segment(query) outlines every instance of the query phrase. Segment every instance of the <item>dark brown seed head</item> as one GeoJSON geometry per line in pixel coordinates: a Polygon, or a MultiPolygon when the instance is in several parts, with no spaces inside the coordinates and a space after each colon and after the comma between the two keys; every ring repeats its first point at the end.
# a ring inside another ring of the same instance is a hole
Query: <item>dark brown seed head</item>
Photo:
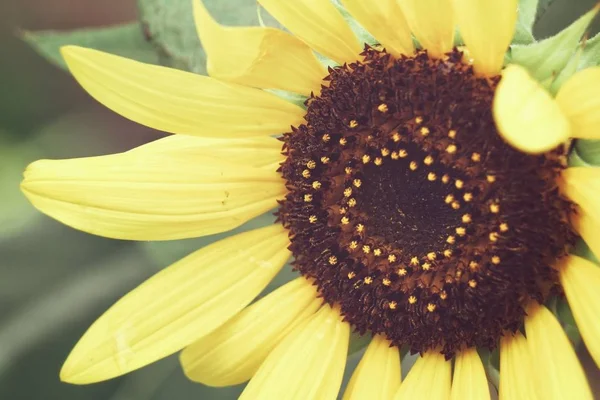
{"type": "Polygon", "coordinates": [[[363,61],[331,69],[320,94],[307,100],[306,122],[283,137],[286,160],[280,168],[289,190],[277,215],[289,232],[296,270],[314,281],[326,302],[341,305],[342,314],[358,331],[384,334],[397,346],[407,345],[413,353],[439,347],[448,358],[465,346],[495,347],[504,331],[515,332],[522,323],[525,305],[532,299],[541,302],[559,290],[556,271],[551,267],[576,238],[566,218],[572,205],[560,195],[555,181],[563,167],[563,152],[559,149],[538,156],[523,154],[504,143],[498,134],[490,109],[498,79],[476,78],[471,67],[461,62],[462,54],[455,50],[443,60],[433,60],[423,50],[410,57],[396,59],[386,53],[366,48],[363,61]]]}

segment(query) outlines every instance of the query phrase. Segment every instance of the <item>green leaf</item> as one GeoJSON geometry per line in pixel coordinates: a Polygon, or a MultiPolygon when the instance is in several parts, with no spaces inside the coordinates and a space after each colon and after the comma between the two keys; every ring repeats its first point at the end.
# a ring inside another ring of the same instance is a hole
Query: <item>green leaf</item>
{"type": "Polygon", "coordinates": [[[578,66],[578,70],[593,66],[597,66],[600,65],[600,33],[588,40],[582,42],[582,46],[583,50],[579,62],[578,66]]]}
{"type": "Polygon", "coordinates": [[[577,155],[587,164],[595,166],[600,166],[600,140],[578,140],[576,143],[575,148],[577,155]]]}
{"type": "Polygon", "coordinates": [[[539,81],[545,83],[550,84],[553,77],[557,76],[567,65],[574,53],[582,36],[583,36],[599,9],[594,8],[565,29],[554,36],[536,43],[529,45],[515,45],[511,46],[510,55],[510,61],[523,66],[527,68],[532,75],[539,81]]]}
{"type": "Polygon", "coordinates": [[[518,7],[518,16],[513,43],[520,44],[529,44],[535,41],[532,31],[538,6],[538,0],[520,0],[518,7]]]}
{"type": "Polygon", "coordinates": [[[565,332],[572,343],[576,348],[581,342],[581,336],[571,310],[566,300],[564,299],[557,299],[556,310],[556,315],[562,325],[565,332]]]}
{"type": "Polygon", "coordinates": [[[589,164],[582,159],[576,147],[574,148],[573,148],[569,155],[568,161],[568,165],[571,167],[587,166],[591,166],[589,164]]]}
{"type": "Polygon", "coordinates": [[[600,34],[598,34],[589,40],[583,40],[576,52],[571,58],[568,63],[553,82],[550,88],[551,93],[556,94],[564,82],[578,71],[583,69],[600,65],[600,34]]]}
{"type": "Polygon", "coordinates": [[[365,43],[371,45],[377,44],[378,42],[365,28],[360,25],[344,7],[340,0],[331,0],[342,15],[354,33],[361,43],[365,43]]]}
{"type": "MultiPolygon", "coordinates": [[[[192,6],[192,0],[138,0],[140,18],[150,41],[159,52],[159,62],[164,65],[201,74],[206,74],[206,57],[195,28],[192,6]]],[[[223,1],[219,0],[203,0],[204,4],[213,17],[221,24],[235,26],[259,26],[256,0],[223,1]]],[[[262,15],[265,24],[269,26],[277,25],[276,21],[269,15],[262,15]]]]}
{"type": "Polygon", "coordinates": [[[127,24],[98,28],[91,28],[69,31],[24,31],[21,37],[43,56],[54,64],[66,70],[67,67],[60,53],[60,47],[67,45],[76,45],[104,51],[148,63],[158,63],[158,57],[154,49],[145,39],[141,25],[136,22],[127,24]]]}

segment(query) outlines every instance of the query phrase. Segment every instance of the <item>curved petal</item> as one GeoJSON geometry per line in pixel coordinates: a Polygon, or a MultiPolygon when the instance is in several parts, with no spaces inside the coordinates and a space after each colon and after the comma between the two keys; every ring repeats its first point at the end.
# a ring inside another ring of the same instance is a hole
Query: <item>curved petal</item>
{"type": "Polygon", "coordinates": [[[515,30],[515,25],[517,18],[518,0],[487,1],[475,0],[452,0],[455,14],[461,35],[469,51],[469,55],[474,61],[474,68],[480,74],[488,76],[494,76],[499,74],[503,64],[505,54],[512,40],[515,30]]]}
{"type": "Polygon", "coordinates": [[[560,268],[560,279],[579,330],[590,353],[598,366],[600,365],[600,267],[593,263],[577,256],[571,255],[560,268]]]}
{"type": "Polygon", "coordinates": [[[394,398],[396,400],[428,399],[429,400],[446,400],[449,398],[451,389],[451,362],[445,360],[444,356],[436,351],[430,351],[418,359],[411,369],[394,398]]]}
{"type": "Polygon", "coordinates": [[[277,206],[277,201],[285,192],[285,187],[276,169],[254,168],[235,163],[230,164],[222,158],[198,158],[192,148],[168,149],[164,154],[162,143],[151,143],[148,149],[141,148],[127,153],[105,156],[64,160],[39,160],[28,166],[21,188],[33,205],[41,211],[69,226],[94,234],[114,238],[132,240],[168,240],[201,236],[230,230],[259,215],[277,206]]]}
{"type": "Polygon", "coordinates": [[[600,167],[571,167],[562,171],[561,188],[565,195],[580,206],[588,218],[592,218],[596,221],[600,221],[600,206],[598,202],[600,198],[600,167]]]}
{"type": "Polygon", "coordinates": [[[572,129],[572,136],[578,138],[600,139],[600,95],[600,67],[591,67],[583,70],[575,74],[562,85],[556,97],[556,101],[571,123],[572,129]]]}
{"type": "Polygon", "coordinates": [[[455,361],[450,400],[490,400],[490,395],[489,388],[484,368],[480,358],[475,348],[470,348],[459,353],[456,357],[455,361]]]}
{"type": "Polygon", "coordinates": [[[193,253],[151,277],[116,303],[93,324],[79,341],[67,359],[61,371],[61,379],[69,383],[82,384],[106,380],[132,371],[178,351],[198,338],[215,330],[241,310],[257,296],[277,273],[289,258],[287,230],[278,225],[268,227],[243,233],[221,240],[193,253]]]}
{"type": "Polygon", "coordinates": [[[531,305],[528,310],[528,315],[525,319],[525,328],[530,352],[535,368],[533,372],[535,379],[537,392],[540,398],[546,400],[562,400],[571,398],[581,400],[592,400],[593,398],[584,373],[573,348],[556,317],[545,306],[531,305]]]}
{"type": "Polygon", "coordinates": [[[398,0],[403,11],[410,28],[422,47],[426,49],[431,56],[437,58],[442,58],[444,54],[452,50],[454,43],[455,19],[452,7],[450,0],[398,0]]]}
{"type": "Polygon", "coordinates": [[[580,208],[577,211],[577,215],[572,216],[571,221],[572,225],[590,248],[596,257],[600,257],[600,220],[596,219],[588,212],[580,208]]]}
{"type": "Polygon", "coordinates": [[[226,386],[240,384],[250,379],[276,345],[296,326],[312,316],[322,303],[322,299],[318,299],[315,289],[305,278],[300,277],[278,289],[244,310],[218,329],[189,346],[182,352],[180,359],[186,376],[192,380],[211,386],[226,386]]]}
{"type": "Polygon", "coordinates": [[[401,55],[411,55],[414,51],[414,47],[410,30],[400,7],[396,0],[381,0],[369,2],[362,0],[341,0],[344,6],[353,17],[366,29],[385,47],[388,52],[397,57],[401,55]]]}
{"type": "Polygon", "coordinates": [[[567,140],[571,132],[568,120],[561,111],[558,105],[547,91],[534,79],[528,73],[523,67],[515,65],[508,65],[503,72],[501,80],[497,87],[493,104],[493,112],[496,124],[500,133],[507,142],[517,149],[530,153],[539,153],[547,151],[567,140]]]}
{"type": "Polygon", "coordinates": [[[534,400],[538,399],[533,382],[533,368],[534,364],[525,338],[519,331],[513,337],[507,336],[502,337],[500,344],[500,367],[499,400],[534,400]]]}
{"type": "Polygon", "coordinates": [[[74,46],[66,46],[61,49],[64,59],[75,78],[88,93],[102,104],[125,117],[146,126],[171,133],[218,137],[240,137],[265,136],[289,131],[290,126],[302,123],[305,110],[274,95],[263,91],[217,80],[207,77],[169,68],[147,64],[95,50],[74,46]]]}
{"type": "Polygon", "coordinates": [[[341,15],[330,1],[316,0],[296,0],[292,1],[272,0],[257,0],[265,9],[294,34],[308,44],[311,48],[325,56],[339,63],[350,62],[357,60],[362,50],[361,46],[354,34],[341,15]]]}
{"type": "Polygon", "coordinates": [[[283,31],[268,27],[226,27],[219,24],[212,18],[200,0],[194,0],[194,13],[197,30],[207,55],[207,69],[211,77],[252,87],[282,89],[306,95],[319,92],[322,80],[327,74],[325,68],[319,63],[311,49],[299,39],[283,31]]]}
{"type": "Polygon", "coordinates": [[[340,388],[345,365],[349,339],[349,324],[343,322],[338,310],[333,309],[328,305],[324,305],[316,314],[296,327],[288,336],[283,339],[269,355],[246,387],[239,400],[258,399],[279,399],[300,400],[313,399],[334,400],[340,388]]]}
{"type": "Polygon", "coordinates": [[[343,400],[362,400],[371,398],[381,400],[392,400],[401,383],[401,376],[400,355],[397,346],[391,346],[389,341],[381,336],[374,336],[360,362],[355,370],[343,396],[343,400]]]}
{"type": "Polygon", "coordinates": [[[202,138],[183,135],[171,135],[129,150],[127,154],[138,153],[158,154],[176,157],[185,156],[199,160],[216,159],[211,162],[221,163],[225,162],[231,164],[249,166],[258,168],[271,167],[284,161],[285,157],[281,154],[282,148],[282,142],[275,138],[267,136],[263,137],[239,138],[232,139],[210,138],[206,137],[202,138]]]}

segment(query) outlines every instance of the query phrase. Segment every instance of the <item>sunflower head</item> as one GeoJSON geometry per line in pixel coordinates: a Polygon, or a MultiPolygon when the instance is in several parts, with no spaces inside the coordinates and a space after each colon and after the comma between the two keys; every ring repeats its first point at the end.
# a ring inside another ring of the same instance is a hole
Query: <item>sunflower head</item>
{"type": "Polygon", "coordinates": [[[500,398],[563,398],[592,399],[585,377],[558,319],[544,304],[551,298],[566,295],[589,351],[599,363],[600,270],[592,263],[569,253],[580,236],[600,255],[599,169],[567,166],[573,138],[600,138],[599,67],[577,71],[580,59],[568,60],[598,7],[553,38],[524,47],[510,46],[517,17],[517,1],[445,0],[341,0],[260,0],[261,5],[292,33],[266,27],[223,27],[195,0],[194,12],[200,37],[207,54],[210,78],[140,63],[89,49],[67,47],[62,52],[77,81],[100,102],[135,121],[176,135],[122,154],[78,160],[38,161],[28,168],[22,188],[35,206],[63,222],[88,232],[121,239],[166,240],[208,235],[231,230],[276,208],[277,224],[233,236],[204,247],[156,275],[116,303],[86,333],[66,362],[60,377],[72,383],[88,383],[121,375],[185,348],[180,359],[189,378],[218,387],[248,381],[242,399],[334,399],[340,389],[351,329],[373,337],[347,388],[344,398],[490,399],[485,369],[476,349],[500,347],[500,398]],[[253,303],[290,257],[300,277],[253,303]],[[422,354],[404,382],[400,383],[400,349],[422,354]],[[351,16],[374,36],[378,43],[362,44],[345,20],[351,16]],[[304,108],[285,100],[282,90],[305,96],[304,108]],[[455,47],[457,26],[465,46],[455,47]]]}

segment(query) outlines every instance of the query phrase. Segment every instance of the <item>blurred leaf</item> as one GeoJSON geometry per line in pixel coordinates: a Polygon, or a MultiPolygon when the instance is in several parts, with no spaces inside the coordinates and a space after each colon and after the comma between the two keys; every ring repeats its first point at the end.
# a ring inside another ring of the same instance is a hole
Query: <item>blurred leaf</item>
{"type": "Polygon", "coordinates": [[[40,214],[29,203],[21,192],[19,187],[23,172],[28,163],[38,158],[41,152],[32,142],[23,142],[16,144],[7,140],[8,134],[0,133],[0,188],[2,188],[2,205],[0,208],[0,240],[15,236],[35,220],[40,214]]]}
{"type": "MultiPolygon", "coordinates": [[[[202,74],[206,74],[206,57],[196,32],[193,16],[191,0],[138,0],[138,5],[140,17],[151,42],[157,48],[161,64],[180,69],[202,74]]],[[[202,0],[213,17],[221,24],[236,26],[259,26],[256,0],[225,1],[219,0],[202,0]]],[[[267,26],[277,25],[273,18],[267,15],[261,16],[267,26]]]]}
{"type": "Polygon", "coordinates": [[[567,64],[573,55],[581,38],[598,11],[594,9],[581,17],[571,25],[554,36],[536,43],[529,45],[512,45],[510,51],[510,62],[524,66],[540,82],[548,82],[548,80],[557,75],[567,64]]]}
{"type": "Polygon", "coordinates": [[[127,24],[98,28],[91,28],[69,31],[38,31],[34,32],[26,31],[22,34],[23,39],[48,60],[63,69],[68,69],[60,53],[60,47],[67,45],[76,45],[104,51],[129,58],[148,63],[158,63],[158,57],[155,50],[145,39],[141,25],[136,22],[127,24]]]}
{"type": "Polygon", "coordinates": [[[513,40],[513,43],[524,44],[528,44],[534,42],[535,40],[532,32],[538,6],[538,0],[520,0],[518,7],[518,16],[515,33],[513,40]]]}
{"type": "Polygon", "coordinates": [[[29,348],[53,335],[62,335],[64,327],[81,318],[88,318],[88,314],[96,309],[99,304],[114,301],[151,274],[144,256],[137,247],[130,246],[126,249],[119,251],[89,267],[74,271],[63,279],[44,285],[43,289],[30,298],[13,312],[2,324],[0,331],[0,361],[0,372],[9,367],[11,362],[26,352],[29,348]]]}
{"type": "Polygon", "coordinates": [[[537,8],[536,16],[535,17],[534,24],[542,18],[546,12],[555,1],[556,0],[539,0],[537,8]]]}
{"type": "Polygon", "coordinates": [[[577,140],[575,147],[576,152],[579,157],[587,164],[596,166],[600,166],[600,140],[577,140]]]}

